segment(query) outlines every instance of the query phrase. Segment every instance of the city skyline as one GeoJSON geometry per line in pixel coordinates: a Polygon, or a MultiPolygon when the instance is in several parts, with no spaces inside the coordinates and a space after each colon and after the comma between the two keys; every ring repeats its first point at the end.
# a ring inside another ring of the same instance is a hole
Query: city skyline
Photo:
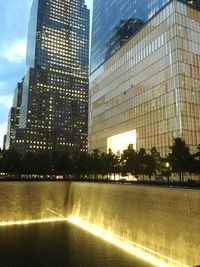
{"type": "MultiPolygon", "coordinates": [[[[26,74],[27,70],[25,61],[26,53],[26,45],[28,25],[32,0],[26,0],[22,2],[18,0],[14,3],[10,0],[1,3],[1,7],[2,15],[0,21],[3,26],[0,35],[0,90],[0,147],[3,148],[3,137],[6,132],[7,126],[8,112],[12,105],[13,99],[13,94],[18,82],[21,82],[22,77],[26,74]]],[[[91,12],[92,6],[92,0],[85,0],[86,4],[91,12]]]]}
{"type": "Polygon", "coordinates": [[[199,209],[200,194],[200,0],[9,0],[0,2],[2,28],[0,32],[0,225],[0,266],[42,266],[54,267],[59,266],[148,267],[152,266],[175,267],[200,267],[199,209]]]}

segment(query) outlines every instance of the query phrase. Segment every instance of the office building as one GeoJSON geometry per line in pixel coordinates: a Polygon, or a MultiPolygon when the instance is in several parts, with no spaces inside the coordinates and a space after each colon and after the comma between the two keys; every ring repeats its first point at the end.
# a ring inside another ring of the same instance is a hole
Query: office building
{"type": "Polygon", "coordinates": [[[84,0],[75,0],[71,1],[65,0],[34,0],[32,5],[28,33],[27,58],[26,59],[28,70],[23,82],[22,102],[20,108],[19,127],[16,131],[15,142],[14,147],[22,153],[28,152],[49,151],[67,151],[72,154],[82,151],[87,151],[87,119],[88,110],[87,106],[88,100],[88,75],[89,53],[89,11],[86,6],[84,0]]]}
{"type": "MultiPolygon", "coordinates": [[[[133,0],[135,1],[127,0],[113,0],[110,2],[108,1],[94,0],[93,16],[92,29],[93,29],[92,34],[91,61],[91,73],[102,63],[107,59],[124,43],[147,22],[152,16],[166,4],[170,1],[168,0],[133,0]]],[[[184,0],[181,2],[185,2],[200,8],[200,0],[184,0]]]]}
{"type": "Polygon", "coordinates": [[[124,150],[128,144],[133,144],[135,149],[144,148],[148,150],[155,146],[164,155],[168,153],[175,137],[183,138],[193,151],[200,142],[200,9],[200,1],[180,1],[176,0],[166,1],[130,1],[114,0],[110,2],[106,1],[94,0],[94,16],[93,23],[91,68],[89,98],[89,150],[98,149],[105,152],[110,148],[115,152],[124,150]]]}
{"type": "Polygon", "coordinates": [[[8,150],[9,149],[15,145],[16,137],[16,130],[18,129],[19,125],[19,121],[20,109],[22,97],[23,80],[22,78],[22,82],[17,84],[17,86],[15,90],[14,95],[12,106],[9,112],[8,117],[7,133],[4,138],[4,149],[8,150]]]}

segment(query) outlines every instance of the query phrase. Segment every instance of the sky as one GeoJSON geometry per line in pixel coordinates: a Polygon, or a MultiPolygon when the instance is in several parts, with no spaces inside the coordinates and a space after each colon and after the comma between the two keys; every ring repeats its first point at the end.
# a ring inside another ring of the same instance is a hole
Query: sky
{"type": "MultiPolygon", "coordinates": [[[[27,37],[28,23],[30,12],[30,8],[33,0],[0,0],[0,26],[1,24],[0,33],[0,147],[3,147],[3,137],[5,133],[6,135],[8,113],[12,103],[14,91],[18,82],[20,82],[22,78],[26,73],[25,56],[26,58],[26,43],[27,37]]],[[[92,10],[92,0],[84,0],[90,10],[92,10]]]]}

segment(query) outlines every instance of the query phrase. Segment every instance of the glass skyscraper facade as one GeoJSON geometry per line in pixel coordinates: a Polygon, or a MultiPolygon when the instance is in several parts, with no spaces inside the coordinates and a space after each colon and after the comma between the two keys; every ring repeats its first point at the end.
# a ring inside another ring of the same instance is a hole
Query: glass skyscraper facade
{"type": "MultiPolygon", "coordinates": [[[[106,1],[98,0],[94,0],[92,32],[91,64],[91,73],[101,64],[107,59],[137,31],[159,10],[167,3],[171,0],[112,0],[106,1]]],[[[186,0],[183,1],[200,7],[200,0],[186,0]]]]}
{"type": "Polygon", "coordinates": [[[19,122],[20,108],[22,100],[23,81],[23,79],[22,78],[22,82],[17,84],[17,86],[15,89],[12,107],[11,108],[9,112],[8,117],[7,133],[5,137],[4,148],[5,149],[7,150],[8,149],[14,145],[16,140],[16,131],[19,127],[19,122]]]}
{"type": "Polygon", "coordinates": [[[87,150],[87,127],[88,79],[89,57],[89,11],[86,6],[84,0],[75,0],[71,1],[65,0],[34,0],[32,5],[28,33],[27,58],[27,66],[29,69],[24,79],[23,84],[22,102],[20,109],[19,128],[16,133],[16,139],[15,148],[21,152],[31,151],[34,152],[42,150],[68,151],[71,153],[87,150]]]}
{"type": "MultiPolygon", "coordinates": [[[[111,55],[105,60],[106,48],[97,50],[101,59],[95,67],[90,76],[89,105],[89,150],[98,149],[105,152],[110,148],[115,152],[125,149],[129,144],[133,144],[135,149],[144,148],[148,150],[155,146],[164,156],[168,153],[175,137],[183,138],[194,152],[200,141],[200,37],[200,9],[198,9],[199,2],[171,0],[165,4],[160,1],[144,1],[148,3],[163,4],[163,7],[148,20],[141,29],[125,42],[111,55]]],[[[96,18],[94,18],[93,35],[96,39],[99,32],[97,25],[96,18]]],[[[92,40],[92,44],[99,48],[103,41],[100,35],[98,43],[97,39],[92,40]]],[[[96,0],[94,4],[94,15],[98,8],[100,2],[96,0]]],[[[110,6],[109,12],[118,15],[114,7],[110,6]]],[[[130,3],[139,3],[143,1],[123,1],[124,5],[130,3]]],[[[99,23],[104,24],[104,18],[100,19],[102,13],[99,13],[99,23]]],[[[110,25],[115,20],[110,14],[110,25]]],[[[117,3],[121,0],[108,2],[117,3]]],[[[98,26],[100,28],[105,26],[98,26]]]]}

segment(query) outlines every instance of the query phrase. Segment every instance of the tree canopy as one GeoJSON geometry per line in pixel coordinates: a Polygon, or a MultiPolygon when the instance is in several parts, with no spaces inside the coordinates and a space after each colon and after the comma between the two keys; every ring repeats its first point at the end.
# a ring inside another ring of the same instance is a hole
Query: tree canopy
{"type": "Polygon", "coordinates": [[[23,156],[14,150],[10,150],[0,151],[0,173],[32,175],[41,175],[45,177],[61,175],[65,178],[69,178],[71,175],[78,178],[88,178],[92,177],[96,179],[100,177],[103,178],[118,174],[124,175],[129,174],[151,180],[152,177],[161,176],[165,176],[169,180],[171,173],[177,173],[181,182],[184,180],[184,173],[189,173],[200,174],[200,144],[197,148],[197,152],[193,154],[190,153],[190,150],[185,141],[179,138],[175,138],[173,144],[170,148],[169,154],[165,157],[161,157],[159,152],[154,146],[148,153],[144,148],[140,148],[139,151],[134,150],[132,143],[121,153],[114,154],[110,148],[107,153],[101,152],[100,150],[96,149],[89,153],[84,152],[73,156],[70,155],[66,152],[61,153],[57,152],[49,153],[45,152],[41,153],[34,153],[28,152],[23,156]]]}

